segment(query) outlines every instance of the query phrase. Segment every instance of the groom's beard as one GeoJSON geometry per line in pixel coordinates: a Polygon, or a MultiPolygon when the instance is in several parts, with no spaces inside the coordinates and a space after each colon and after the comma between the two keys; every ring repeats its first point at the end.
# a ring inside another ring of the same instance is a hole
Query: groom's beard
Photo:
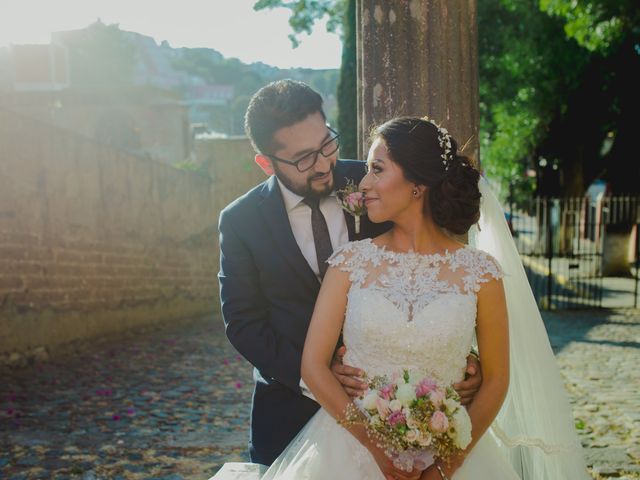
{"type": "Polygon", "coordinates": [[[319,189],[313,187],[313,180],[320,177],[324,176],[324,173],[314,174],[308,177],[304,185],[294,183],[287,176],[282,174],[278,167],[274,165],[274,169],[276,176],[284,186],[292,192],[305,198],[311,197],[322,198],[331,194],[334,189],[335,181],[334,172],[335,168],[335,164],[331,164],[329,170],[331,178],[331,182],[319,189]]]}

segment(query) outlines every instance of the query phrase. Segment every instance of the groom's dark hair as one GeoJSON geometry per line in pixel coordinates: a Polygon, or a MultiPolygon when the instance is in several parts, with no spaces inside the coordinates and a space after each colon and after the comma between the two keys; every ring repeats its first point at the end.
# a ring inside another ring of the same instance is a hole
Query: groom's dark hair
{"type": "Polygon", "coordinates": [[[326,117],[322,109],[323,100],[319,93],[305,83],[289,79],[284,79],[267,84],[255,93],[250,100],[245,116],[245,131],[257,153],[272,153],[281,147],[273,140],[274,133],[281,128],[290,126],[305,119],[308,115],[318,112],[325,118],[326,117]]]}

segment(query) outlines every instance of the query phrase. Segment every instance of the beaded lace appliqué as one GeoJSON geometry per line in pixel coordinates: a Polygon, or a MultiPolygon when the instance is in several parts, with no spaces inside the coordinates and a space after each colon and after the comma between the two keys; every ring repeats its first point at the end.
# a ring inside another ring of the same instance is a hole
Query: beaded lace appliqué
{"type": "Polygon", "coordinates": [[[420,312],[437,297],[447,293],[460,294],[473,294],[479,291],[481,284],[493,278],[500,278],[504,275],[497,262],[486,253],[467,247],[443,254],[424,255],[412,252],[402,253],[388,251],[383,247],[377,246],[368,239],[347,244],[333,254],[328,263],[350,273],[351,285],[360,288],[367,288],[385,297],[407,316],[408,321],[412,321],[415,313],[420,312]]]}
{"type": "Polygon", "coordinates": [[[467,247],[445,254],[425,255],[413,253],[396,253],[377,246],[369,239],[346,244],[328,260],[331,265],[349,273],[351,283],[343,328],[343,337],[347,350],[344,360],[346,364],[359,366],[371,375],[388,375],[399,369],[407,369],[429,377],[445,384],[451,384],[463,378],[468,354],[472,344],[477,311],[476,294],[482,283],[503,276],[500,268],[494,259],[486,253],[467,247]]]}

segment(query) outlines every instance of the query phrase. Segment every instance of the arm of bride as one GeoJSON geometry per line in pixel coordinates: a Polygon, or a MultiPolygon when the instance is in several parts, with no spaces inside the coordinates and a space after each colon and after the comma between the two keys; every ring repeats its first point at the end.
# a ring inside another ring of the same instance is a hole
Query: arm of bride
{"type": "MultiPolygon", "coordinates": [[[[347,295],[350,285],[349,274],[335,267],[330,267],[324,277],[307,334],[302,357],[301,372],[302,378],[321,406],[337,420],[342,419],[351,400],[341,384],[332,373],[331,364],[335,348],[339,338],[345,316],[347,301],[347,295]]],[[[362,425],[344,427],[361,442],[373,455],[378,465],[384,474],[400,480],[419,479],[420,472],[403,472],[395,468],[383,452],[370,441],[362,425]]]]}
{"type": "MultiPolygon", "coordinates": [[[[482,285],[477,296],[477,316],[476,325],[478,346],[482,361],[482,383],[473,401],[467,408],[472,424],[472,441],[465,451],[451,460],[450,464],[441,461],[437,462],[445,475],[450,478],[463,462],[466,455],[475,445],[492,423],[499,411],[506,395],[509,381],[509,342],[508,315],[502,279],[492,279],[482,285]]],[[[435,464],[423,473],[421,480],[443,479],[435,464]]]]}

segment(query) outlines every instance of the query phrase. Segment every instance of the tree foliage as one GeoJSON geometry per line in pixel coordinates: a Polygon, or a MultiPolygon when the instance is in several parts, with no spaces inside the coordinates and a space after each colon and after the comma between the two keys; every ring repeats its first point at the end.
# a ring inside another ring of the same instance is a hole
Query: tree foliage
{"type": "Polygon", "coordinates": [[[345,16],[347,4],[347,0],[257,0],[254,6],[254,10],[259,11],[259,10],[276,8],[286,8],[290,10],[291,14],[289,22],[293,32],[289,37],[294,47],[299,46],[299,40],[298,36],[302,33],[311,34],[314,24],[318,21],[327,18],[327,30],[331,32],[339,32],[343,24],[343,20],[345,16]]]}
{"type": "MultiPolygon", "coordinates": [[[[636,116],[640,106],[635,98],[640,80],[640,6],[636,0],[478,0],[479,63],[480,73],[481,152],[482,164],[488,174],[504,184],[515,183],[521,197],[528,195],[536,188],[541,195],[581,194],[592,180],[599,177],[606,179],[615,192],[639,191],[637,163],[631,176],[626,164],[637,151],[634,144],[636,116]],[[527,167],[537,170],[537,184],[522,174],[527,167]]],[[[294,33],[309,32],[317,19],[346,12],[345,1],[262,0],[257,3],[256,8],[286,7],[292,11],[291,23],[294,33]]],[[[337,19],[329,24],[337,25],[337,19]]]]}
{"type": "Polygon", "coordinates": [[[345,12],[343,31],[343,42],[342,63],[337,95],[338,101],[338,129],[341,134],[341,157],[355,159],[358,153],[358,128],[357,117],[358,113],[357,96],[357,71],[355,18],[356,14],[356,0],[347,0],[347,8],[345,12]]]}
{"type": "MultiPolygon", "coordinates": [[[[278,8],[287,8],[292,12],[289,21],[293,33],[289,37],[295,49],[299,44],[299,35],[304,33],[310,34],[314,25],[317,21],[327,18],[327,31],[339,33],[343,41],[342,64],[337,90],[338,109],[337,116],[338,129],[341,134],[341,155],[345,158],[357,158],[357,87],[356,40],[356,7],[355,0],[258,0],[254,6],[255,10],[278,8]]],[[[332,112],[325,112],[332,118],[332,112]]]]}
{"type": "Polygon", "coordinates": [[[564,30],[568,38],[576,40],[578,44],[590,51],[604,53],[610,53],[617,48],[632,31],[639,28],[639,10],[637,1],[631,0],[597,0],[593,1],[557,0],[540,0],[540,8],[549,14],[564,19],[564,30]]]}
{"type": "MultiPolygon", "coordinates": [[[[288,77],[298,78],[309,84],[325,96],[334,96],[337,88],[338,72],[334,70],[319,71],[308,69],[298,69],[284,70],[262,64],[245,64],[234,58],[225,58],[213,50],[206,48],[182,48],[172,60],[172,64],[175,69],[199,78],[210,84],[233,85],[234,89],[234,99],[227,105],[223,105],[210,108],[211,112],[209,123],[216,131],[239,135],[244,132],[244,116],[251,96],[260,88],[271,81],[288,77]]],[[[336,115],[331,111],[327,112],[333,122],[336,115]]]]}
{"type": "Polygon", "coordinates": [[[135,50],[126,35],[117,24],[106,25],[99,21],[80,33],[82,39],[74,39],[68,42],[69,52],[70,73],[74,83],[78,85],[121,85],[130,82],[134,70],[136,58],[135,50]]]}
{"type": "Polygon", "coordinates": [[[521,196],[530,193],[533,187],[532,181],[522,175],[526,167],[534,167],[537,146],[544,140],[556,111],[561,110],[567,94],[579,84],[589,54],[564,35],[561,22],[550,17],[538,9],[537,0],[484,0],[478,3],[479,61],[481,130],[481,153],[482,163],[488,175],[501,181],[505,188],[508,183],[516,182],[521,196]]]}

